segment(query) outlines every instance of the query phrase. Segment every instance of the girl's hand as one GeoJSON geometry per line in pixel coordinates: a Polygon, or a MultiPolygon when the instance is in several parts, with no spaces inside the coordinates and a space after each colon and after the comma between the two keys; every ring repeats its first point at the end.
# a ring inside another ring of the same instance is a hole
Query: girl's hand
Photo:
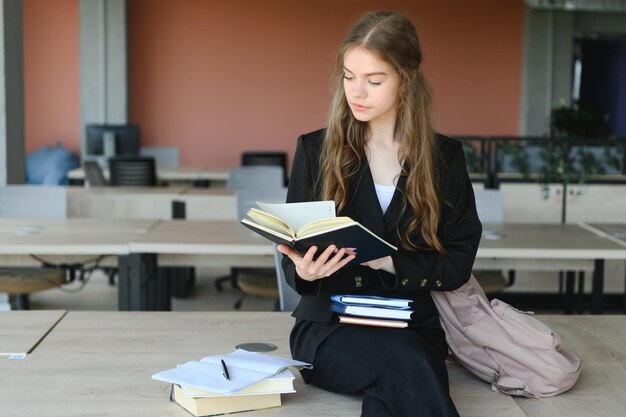
{"type": "Polygon", "coordinates": [[[335,272],[344,266],[356,257],[352,254],[342,259],[346,253],[344,248],[338,250],[334,244],[330,246],[320,254],[316,260],[312,260],[317,250],[316,246],[311,247],[303,256],[292,248],[286,245],[278,245],[277,249],[283,254],[287,256],[294,262],[298,276],[304,280],[311,281],[327,277],[335,272]]]}
{"type": "Polygon", "coordinates": [[[363,266],[367,266],[373,269],[378,270],[383,270],[390,273],[395,274],[395,270],[391,256],[385,256],[387,257],[380,258],[366,262],[361,264],[363,266]]]}

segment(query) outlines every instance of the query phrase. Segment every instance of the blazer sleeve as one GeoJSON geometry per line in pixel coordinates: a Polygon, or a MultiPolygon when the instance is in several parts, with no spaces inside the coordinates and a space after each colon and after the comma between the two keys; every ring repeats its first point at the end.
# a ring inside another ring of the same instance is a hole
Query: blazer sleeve
{"type": "MultiPolygon", "coordinates": [[[[307,151],[305,142],[309,139],[301,135],[298,139],[291,172],[286,200],[288,203],[313,201],[315,199],[314,189],[318,163],[316,156],[307,151]]],[[[285,275],[286,282],[300,295],[318,295],[321,289],[321,280],[317,280],[312,282],[301,279],[296,272],[295,265],[287,256],[283,256],[282,265],[285,275]]]]}
{"type": "MultiPolygon", "coordinates": [[[[413,251],[401,248],[392,257],[396,275],[392,281],[395,289],[410,291],[443,291],[457,289],[469,280],[482,232],[482,227],[477,214],[473,189],[466,169],[464,153],[459,142],[453,142],[456,146],[448,151],[452,154],[438,171],[440,176],[440,194],[444,196],[441,200],[442,212],[438,235],[446,252],[442,254],[434,250],[423,250],[413,251]]],[[[390,277],[386,277],[388,282],[390,277]]]]}

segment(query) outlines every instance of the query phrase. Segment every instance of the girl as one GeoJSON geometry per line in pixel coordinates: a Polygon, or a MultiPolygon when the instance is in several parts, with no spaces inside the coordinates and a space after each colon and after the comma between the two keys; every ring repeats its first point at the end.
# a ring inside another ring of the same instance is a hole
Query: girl
{"type": "Polygon", "coordinates": [[[296,320],[290,339],[293,358],[313,363],[313,369],[302,374],[306,382],[334,392],[363,395],[362,416],[459,416],[450,397],[445,361],[448,346],[429,292],[459,289],[469,278],[481,235],[481,225],[477,217],[472,186],[467,174],[461,143],[434,133],[430,90],[421,70],[422,53],[415,28],[407,18],[398,14],[378,12],[366,14],[349,31],[337,54],[333,72],[335,87],[327,128],[301,136],[298,140],[287,198],[288,202],[335,200],[338,215],[351,217],[398,248],[395,254],[360,265],[341,268],[354,258],[342,248],[328,247],[317,256],[317,247],[301,255],[285,245],[279,245],[287,281],[302,297],[293,314],[296,320]],[[408,329],[398,329],[340,324],[330,309],[330,294],[355,293],[412,299],[414,312],[408,329]]]}

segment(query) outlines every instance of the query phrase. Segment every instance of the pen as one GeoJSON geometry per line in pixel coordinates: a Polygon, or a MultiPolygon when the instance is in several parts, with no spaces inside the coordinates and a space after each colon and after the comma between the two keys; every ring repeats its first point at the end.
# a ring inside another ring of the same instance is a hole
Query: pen
{"type": "Polygon", "coordinates": [[[224,361],[225,360],[221,360],[221,363],[223,371],[223,375],[226,380],[230,380],[230,378],[228,370],[226,365],[224,361]]]}

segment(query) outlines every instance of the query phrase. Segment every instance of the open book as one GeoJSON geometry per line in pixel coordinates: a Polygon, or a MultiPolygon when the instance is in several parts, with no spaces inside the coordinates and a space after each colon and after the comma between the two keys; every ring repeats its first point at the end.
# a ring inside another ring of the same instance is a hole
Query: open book
{"type": "Polygon", "coordinates": [[[236,350],[228,354],[207,356],[197,361],[189,361],[174,368],[163,371],[153,375],[153,379],[201,390],[211,391],[215,393],[232,393],[236,392],[275,375],[289,366],[310,366],[310,364],[294,360],[240,350],[236,350]],[[222,365],[222,360],[228,370],[228,378],[224,378],[224,369],[222,365]]]}
{"type": "Polygon", "coordinates": [[[317,201],[315,202],[274,204],[257,203],[261,209],[251,208],[247,214],[248,218],[241,219],[242,224],[264,237],[278,244],[286,244],[303,254],[312,246],[318,246],[317,254],[321,253],[324,249],[333,244],[340,248],[345,248],[348,255],[355,254],[356,258],[348,265],[357,264],[389,255],[395,252],[397,248],[379,237],[359,223],[348,217],[334,217],[334,201],[317,201]]]}

